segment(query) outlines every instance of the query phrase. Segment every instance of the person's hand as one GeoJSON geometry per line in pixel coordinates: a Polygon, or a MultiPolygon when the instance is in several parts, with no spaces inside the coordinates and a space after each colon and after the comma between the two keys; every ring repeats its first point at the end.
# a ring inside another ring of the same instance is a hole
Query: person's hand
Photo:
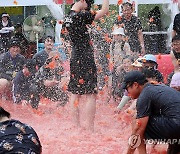
{"type": "Polygon", "coordinates": [[[117,108],[116,108],[114,112],[115,114],[119,114],[123,111],[121,109],[117,108]]]}
{"type": "Polygon", "coordinates": [[[21,102],[23,106],[27,105],[29,102],[26,100],[22,100],[21,102]]]}
{"type": "Polygon", "coordinates": [[[117,73],[121,72],[121,71],[123,68],[124,67],[123,64],[119,66],[118,66],[116,70],[117,73]]]}
{"type": "Polygon", "coordinates": [[[145,48],[146,47],[142,46],[141,53],[142,55],[140,56],[144,56],[145,54],[145,48]]]}

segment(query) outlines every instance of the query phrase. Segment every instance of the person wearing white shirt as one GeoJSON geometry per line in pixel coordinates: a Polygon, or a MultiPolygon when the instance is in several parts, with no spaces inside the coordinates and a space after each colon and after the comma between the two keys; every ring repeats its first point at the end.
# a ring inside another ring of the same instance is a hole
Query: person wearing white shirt
{"type": "Polygon", "coordinates": [[[8,14],[6,13],[2,13],[2,21],[0,23],[0,42],[1,46],[0,44],[1,47],[0,52],[2,53],[7,51],[8,47],[8,42],[10,41],[11,35],[14,30],[14,27],[11,22],[8,14]]]}

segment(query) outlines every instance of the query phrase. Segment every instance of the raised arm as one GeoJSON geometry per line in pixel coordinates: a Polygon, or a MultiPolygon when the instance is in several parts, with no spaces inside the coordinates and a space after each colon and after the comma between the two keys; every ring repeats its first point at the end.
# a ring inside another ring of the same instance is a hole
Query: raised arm
{"type": "Polygon", "coordinates": [[[103,2],[101,10],[97,11],[97,13],[95,17],[95,20],[97,20],[102,17],[106,14],[108,13],[109,9],[109,0],[103,0],[103,2]]]}

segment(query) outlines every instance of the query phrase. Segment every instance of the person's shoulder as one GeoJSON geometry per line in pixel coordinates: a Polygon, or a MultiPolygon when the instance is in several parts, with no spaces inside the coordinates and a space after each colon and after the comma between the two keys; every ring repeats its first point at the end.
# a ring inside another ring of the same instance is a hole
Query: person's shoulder
{"type": "Polygon", "coordinates": [[[1,59],[5,57],[6,55],[7,57],[7,52],[3,53],[1,53],[0,56],[1,59]]]}
{"type": "Polygon", "coordinates": [[[144,86],[144,87],[142,91],[142,94],[146,93],[149,94],[151,93],[149,92],[154,90],[156,85],[148,83],[144,86]]]}
{"type": "Polygon", "coordinates": [[[25,60],[25,58],[22,54],[18,54],[18,57],[21,59],[25,60]]]}
{"type": "Polygon", "coordinates": [[[4,61],[9,61],[10,57],[10,56],[9,52],[4,52],[6,53],[2,53],[0,56],[0,60],[4,60],[2,61],[6,60],[4,61]]]}
{"type": "Polygon", "coordinates": [[[45,50],[44,49],[36,53],[33,57],[34,58],[38,57],[44,54],[45,54],[45,50]]]}
{"type": "Polygon", "coordinates": [[[23,71],[21,70],[17,72],[15,78],[18,79],[24,77],[23,71]]]}

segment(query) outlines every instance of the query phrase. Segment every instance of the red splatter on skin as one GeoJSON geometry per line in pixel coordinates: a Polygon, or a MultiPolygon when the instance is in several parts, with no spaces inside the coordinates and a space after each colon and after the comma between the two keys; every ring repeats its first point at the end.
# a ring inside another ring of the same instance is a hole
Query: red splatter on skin
{"type": "Polygon", "coordinates": [[[75,100],[74,102],[74,106],[77,107],[78,107],[79,103],[78,100],[75,100]]]}
{"type": "Polygon", "coordinates": [[[96,29],[99,31],[101,31],[101,27],[99,26],[98,25],[96,29]]]}
{"type": "Polygon", "coordinates": [[[79,79],[79,82],[80,84],[84,84],[84,79],[79,79]]]}
{"type": "Polygon", "coordinates": [[[118,21],[121,21],[122,18],[119,14],[117,17],[118,21]]]}
{"type": "Polygon", "coordinates": [[[140,127],[141,125],[141,121],[137,120],[136,124],[138,124],[136,125],[140,127]]]}
{"type": "Polygon", "coordinates": [[[118,0],[118,5],[121,5],[123,2],[123,0],[118,0]]]}

